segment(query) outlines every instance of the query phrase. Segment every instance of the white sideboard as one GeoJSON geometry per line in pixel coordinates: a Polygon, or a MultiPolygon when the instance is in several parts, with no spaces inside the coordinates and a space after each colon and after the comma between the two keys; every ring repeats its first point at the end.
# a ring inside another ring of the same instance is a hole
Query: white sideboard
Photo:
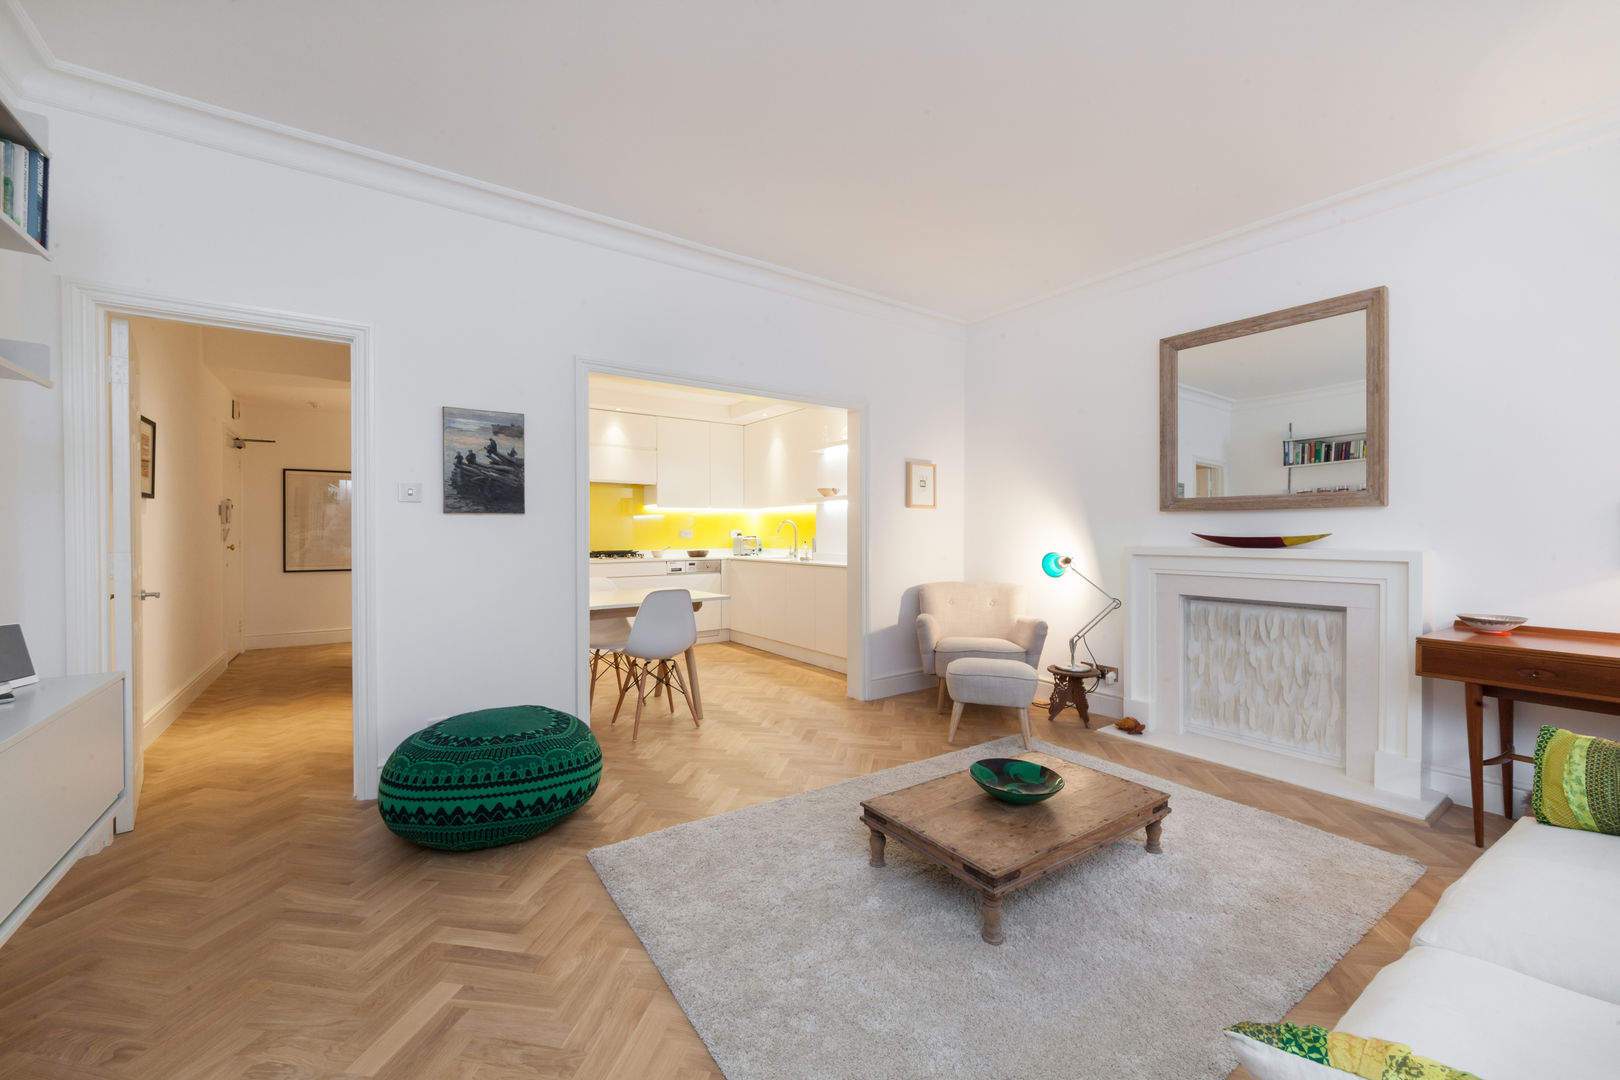
{"type": "Polygon", "coordinates": [[[121,673],[55,677],[15,690],[16,700],[0,707],[0,852],[0,944],[9,937],[81,854],[103,847],[111,835],[113,814],[124,804],[128,772],[123,677],[121,673]]]}

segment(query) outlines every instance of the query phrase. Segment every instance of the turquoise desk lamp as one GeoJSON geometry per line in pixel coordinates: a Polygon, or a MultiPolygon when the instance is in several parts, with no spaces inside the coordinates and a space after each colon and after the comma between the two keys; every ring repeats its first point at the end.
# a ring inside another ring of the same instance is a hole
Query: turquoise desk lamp
{"type": "Polygon", "coordinates": [[[1042,559],[1042,569],[1049,577],[1061,578],[1066,570],[1080,577],[1095,589],[1109,602],[1069,640],[1071,658],[1070,667],[1077,668],[1076,655],[1077,647],[1089,632],[1099,625],[1107,616],[1122,606],[1122,602],[1111,595],[1073,566],[1072,557],[1049,551],[1042,559]]]}

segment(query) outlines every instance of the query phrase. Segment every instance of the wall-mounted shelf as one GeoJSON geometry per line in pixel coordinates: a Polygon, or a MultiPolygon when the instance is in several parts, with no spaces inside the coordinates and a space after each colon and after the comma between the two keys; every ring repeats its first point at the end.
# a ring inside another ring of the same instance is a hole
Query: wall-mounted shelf
{"type": "Polygon", "coordinates": [[[29,381],[47,388],[54,387],[50,375],[51,364],[49,346],[44,344],[4,339],[0,339],[0,378],[29,381]]]}
{"type": "MultiPolygon", "coordinates": [[[[39,151],[48,161],[50,157],[45,138],[48,123],[44,117],[15,110],[4,98],[0,98],[0,138],[39,151]]],[[[24,228],[4,214],[0,212],[0,248],[31,254],[49,260],[51,256],[47,248],[32,238],[24,228]]],[[[49,241],[49,169],[47,164],[45,178],[47,195],[44,204],[46,211],[44,235],[49,241]]]]}

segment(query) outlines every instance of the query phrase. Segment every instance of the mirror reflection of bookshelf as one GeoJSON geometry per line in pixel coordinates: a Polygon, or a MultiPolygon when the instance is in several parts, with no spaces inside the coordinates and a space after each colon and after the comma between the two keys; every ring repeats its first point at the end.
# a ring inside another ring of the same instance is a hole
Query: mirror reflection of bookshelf
{"type": "Polygon", "coordinates": [[[1359,431],[1297,435],[1291,422],[1282,445],[1282,462],[1287,478],[1287,492],[1293,494],[1366,490],[1367,431],[1359,431]],[[1328,467],[1320,476],[1309,474],[1310,480],[1296,480],[1296,469],[1328,467]]]}

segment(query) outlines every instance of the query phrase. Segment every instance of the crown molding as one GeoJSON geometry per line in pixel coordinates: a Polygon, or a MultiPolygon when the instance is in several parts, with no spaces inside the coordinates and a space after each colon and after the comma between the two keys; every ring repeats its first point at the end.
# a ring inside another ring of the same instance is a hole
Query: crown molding
{"type": "Polygon", "coordinates": [[[18,0],[6,0],[0,7],[0,42],[10,38],[10,48],[0,46],[0,81],[8,68],[19,72],[20,96],[33,105],[61,109],[253,159],[694,272],[861,314],[890,318],[930,328],[959,341],[964,335],[964,320],[892,298],[385,153],[206,103],[60,60],[52,54],[18,0]]]}
{"type": "Polygon", "coordinates": [[[1094,289],[1127,290],[1278,245],[1432,198],[1515,170],[1556,155],[1608,141],[1620,135],[1620,98],[1572,112],[1549,122],[1468,149],[1415,168],[1060,287],[971,320],[969,326],[979,328],[1005,316],[1094,289]]]}

